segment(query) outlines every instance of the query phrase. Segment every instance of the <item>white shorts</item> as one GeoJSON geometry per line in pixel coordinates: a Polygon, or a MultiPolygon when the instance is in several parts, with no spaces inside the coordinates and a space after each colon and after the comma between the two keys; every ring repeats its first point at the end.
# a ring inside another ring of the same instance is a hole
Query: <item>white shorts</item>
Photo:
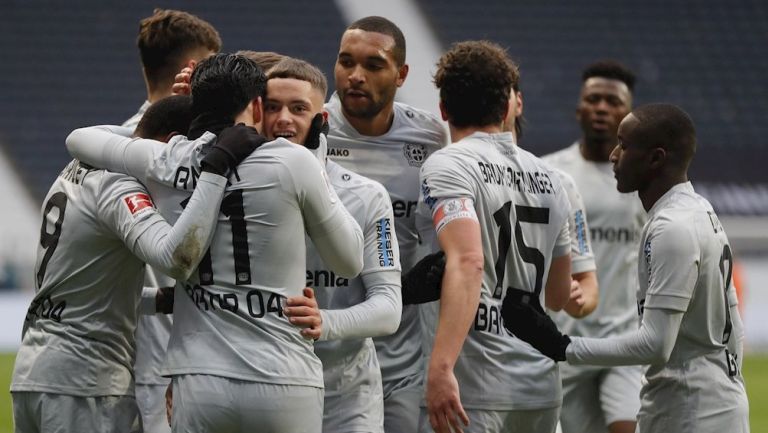
{"type": "Polygon", "coordinates": [[[393,433],[416,432],[419,426],[420,409],[423,399],[423,390],[421,372],[413,375],[393,381],[383,383],[384,395],[384,431],[387,433],[393,433]]]}
{"type": "Polygon", "coordinates": [[[167,419],[165,401],[165,395],[168,385],[136,384],[135,389],[136,399],[145,433],[170,433],[171,429],[167,419]]]}
{"type": "Polygon", "coordinates": [[[114,396],[80,397],[61,394],[34,392],[12,392],[13,414],[16,433],[28,433],[32,432],[47,433],[81,433],[85,432],[114,433],[142,433],[142,426],[135,398],[131,396],[114,396]]]}
{"type": "Polygon", "coordinates": [[[560,418],[563,433],[608,433],[608,425],[618,421],[635,421],[640,407],[640,393],[643,371],[643,366],[602,367],[584,366],[574,366],[561,362],[560,369],[563,386],[563,403],[560,418]]]}
{"type": "MultiPolygon", "coordinates": [[[[530,410],[496,411],[471,409],[465,409],[470,421],[468,426],[463,429],[464,433],[555,433],[560,407],[546,409],[530,410]]],[[[433,433],[426,408],[421,408],[421,415],[419,433],[433,433]]]]}
{"type": "Polygon", "coordinates": [[[308,386],[284,385],[246,381],[208,375],[181,375],[173,377],[173,398],[172,431],[176,433],[238,433],[322,433],[323,402],[323,389],[308,386]]]}
{"type": "Polygon", "coordinates": [[[729,376],[724,353],[723,351],[712,354],[698,357],[674,367],[667,366],[663,370],[653,373],[649,371],[641,392],[641,407],[638,417],[638,433],[662,432],[691,433],[749,433],[748,413],[749,409],[743,379],[740,374],[734,377],[729,376]]]}

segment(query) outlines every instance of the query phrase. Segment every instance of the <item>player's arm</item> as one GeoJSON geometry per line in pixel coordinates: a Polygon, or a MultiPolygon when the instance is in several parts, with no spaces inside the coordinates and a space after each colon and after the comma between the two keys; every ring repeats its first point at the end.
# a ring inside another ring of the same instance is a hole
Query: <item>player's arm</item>
{"type": "Polygon", "coordinates": [[[375,195],[366,219],[367,223],[365,227],[364,265],[361,276],[366,292],[366,300],[348,308],[332,310],[321,310],[323,329],[321,339],[326,340],[373,337],[393,334],[400,324],[402,305],[400,288],[401,276],[401,269],[392,208],[386,190],[381,186],[375,195]]]}
{"type": "Polygon", "coordinates": [[[148,193],[140,183],[130,177],[122,176],[104,186],[100,192],[99,203],[99,216],[138,258],[174,279],[186,280],[196,267],[210,244],[220,204],[226,186],[227,178],[216,174],[205,172],[200,177],[196,188],[189,203],[176,223],[171,227],[155,208],[148,193]]]}
{"type": "Polygon", "coordinates": [[[291,174],[296,187],[306,230],[322,259],[336,273],[345,277],[356,277],[363,268],[363,250],[364,240],[362,230],[354,219],[348,212],[330,186],[323,168],[318,160],[308,151],[299,152],[292,161],[291,174]]]}
{"type": "Polygon", "coordinates": [[[569,225],[567,219],[559,232],[552,253],[552,260],[545,286],[545,304],[548,309],[555,311],[560,311],[569,302],[571,291],[571,266],[570,245],[569,225]]]}
{"type": "Polygon", "coordinates": [[[684,314],[687,310],[698,276],[700,254],[695,234],[685,221],[672,222],[664,219],[649,234],[647,256],[650,271],[649,285],[643,305],[644,311],[639,331],[624,337],[601,339],[594,339],[574,337],[566,350],[566,356],[569,362],[576,364],[618,365],[641,364],[663,364],[668,360],[675,343],[684,314]]]}
{"type": "Polygon", "coordinates": [[[66,147],[71,156],[91,166],[130,175],[145,183],[147,179],[147,170],[152,164],[155,158],[168,144],[150,139],[131,138],[132,130],[123,127],[103,125],[76,129],[66,138],[66,147]]]}
{"type": "Polygon", "coordinates": [[[460,403],[459,390],[453,373],[453,369],[476,313],[480,297],[484,259],[482,248],[480,225],[474,212],[474,205],[470,198],[455,198],[438,201],[435,207],[435,225],[438,232],[438,241],[446,256],[446,266],[443,278],[438,323],[428,369],[427,384],[427,403],[431,424],[447,431],[447,425],[459,426],[458,415],[466,426],[468,419],[460,403]]]}
{"type": "Polygon", "coordinates": [[[745,337],[744,326],[738,306],[738,300],[736,294],[735,286],[733,286],[729,289],[728,296],[729,309],[732,325],[731,334],[727,344],[728,351],[735,356],[739,371],[741,370],[743,362],[743,345],[745,337]]]}

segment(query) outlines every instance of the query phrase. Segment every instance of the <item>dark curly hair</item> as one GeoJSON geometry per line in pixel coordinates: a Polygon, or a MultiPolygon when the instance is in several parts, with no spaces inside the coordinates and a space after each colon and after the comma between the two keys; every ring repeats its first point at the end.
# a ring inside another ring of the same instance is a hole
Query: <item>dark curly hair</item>
{"type": "Polygon", "coordinates": [[[434,82],[440,93],[440,99],[450,123],[457,127],[482,126],[502,123],[507,113],[511,89],[519,82],[519,72],[517,66],[512,62],[504,48],[490,41],[467,41],[454,44],[440,59],[437,64],[437,70],[434,76],[434,82]]]}

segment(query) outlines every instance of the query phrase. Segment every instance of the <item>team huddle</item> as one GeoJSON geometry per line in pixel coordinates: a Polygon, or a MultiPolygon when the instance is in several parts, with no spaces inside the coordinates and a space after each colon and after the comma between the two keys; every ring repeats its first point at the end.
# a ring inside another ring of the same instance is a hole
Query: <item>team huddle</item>
{"type": "Polygon", "coordinates": [[[15,432],[260,432],[279,433],[544,432],[748,432],[748,403],[741,373],[743,330],[731,277],[733,259],[726,235],[711,205],[694,191],[686,173],[696,150],[696,131],[688,114],[670,103],[632,107],[635,76],[619,62],[600,61],[585,68],[577,109],[582,136],[569,147],[540,159],[523,148],[523,96],[518,68],[503,48],[489,40],[454,43],[440,58],[434,76],[442,118],[394,99],[408,75],[405,37],[394,23],[376,15],[353,22],[342,35],[334,69],[335,90],[327,101],[328,84],[322,71],[306,61],[270,52],[219,53],[222,39],[210,24],[183,11],[159,10],[141,22],[138,40],[147,88],[147,103],[122,126],[90,126],[72,131],[65,144],[73,159],[54,182],[44,200],[36,266],[36,293],[25,319],[11,385],[15,432]]]}

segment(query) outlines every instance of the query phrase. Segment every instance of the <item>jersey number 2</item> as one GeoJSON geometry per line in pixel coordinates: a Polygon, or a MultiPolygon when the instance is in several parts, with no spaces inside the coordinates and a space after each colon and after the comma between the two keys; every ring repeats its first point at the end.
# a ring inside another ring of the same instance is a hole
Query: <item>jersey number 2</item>
{"type": "MultiPolygon", "coordinates": [[[[523,238],[521,223],[549,224],[549,208],[515,205],[515,212],[517,216],[514,229],[516,246],[523,261],[534,265],[536,272],[534,291],[535,296],[539,295],[542,289],[543,273],[545,265],[545,258],[540,250],[526,245],[523,238]]],[[[506,202],[500,209],[493,214],[494,219],[500,230],[498,244],[499,256],[495,266],[495,271],[497,282],[493,297],[501,300],[506,267],[506,260],[511,244],[511,223],[510,218],[511,202],[506,202]]]]}
{"type": "MultiPolygon", "coordinates": [[[[733,261],[731,249],[728,244],[725,244],[719,265],[724,285],[725,313],[725,325],[722,340],[722,344],[727,344],[730,339],[732,331],[732,320],[730,310],[728,295],[728,291],[731,286],[733,267],[733,261]]],[[[738,372],[736,357],[726,349],[726,359],[728,367],[728,372],[730,376],[736,376],[738,372]]]]}

